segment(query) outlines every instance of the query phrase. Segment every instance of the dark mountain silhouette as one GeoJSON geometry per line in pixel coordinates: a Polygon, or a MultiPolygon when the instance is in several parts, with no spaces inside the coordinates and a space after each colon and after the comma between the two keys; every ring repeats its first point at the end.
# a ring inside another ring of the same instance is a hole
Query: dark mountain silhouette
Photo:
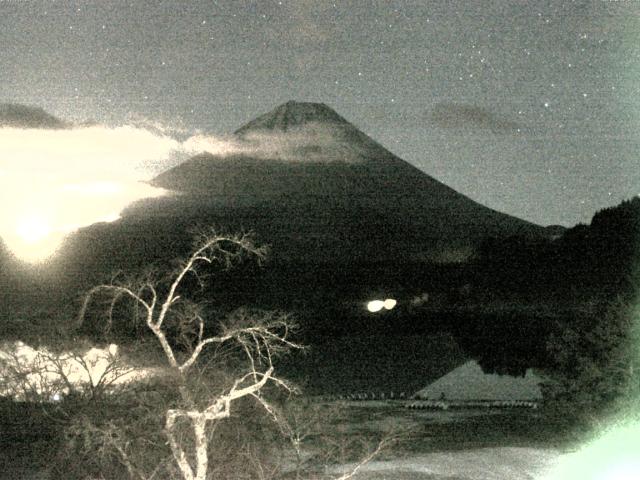
{"type": "MultiPolygon", "coordinates": [[[[164,269],[174,258],[185,255],[191,246],[193,226],[214,226],[224,231],[253,230],[259,242],[271,244],[270,264],[256,281],[254,270],[237,274],[242,277],[237,283],[251,289],[251,298],[263,306],[274,298],[285,299],[282,309],[291,303],[314,302],[326,311],[327,298],[332,296],[336,308],[377,291],[421,289],[425,281],[442,283],[441,290],[455,290],[461,285],[457,273],[437,274],[433,263],[462,262],[474,254],[486,237],[502,238],[516,235],[533,239],[549,237],[544,228],[482,206],[398,158],[323,104],[289,102],[245,125],[234,134],[235,153],[225,156],[202,153],[156,177],[151,183],[175,192],[163,197],[143,200],[131,205],[117,222],[91,225],[70,236],[50,264],[56,286],[68,281],[70,292],[105,279],[115,270],[135,271],[154,262],[164,269]]],[[[238,290],[224,295],[226,302],[234,295],[245,303],[247,296],[238,290]]]]}
{"type": "Polygon", "coordinates": [[[626,292],[633,292],[640,284],[640,198],[635,197],[614,207],[607,208],[595,213],[590,224],[579,224],[571,228],[547,227],[548,233],[555,233],[548,239],[533,239],[516,236],[484,240],[473,268],[478,273],[474,283],[499,291],[508,291],[510,296],[516,293],[522,298],[526,295],[529,299],[556,298],[558,302],[570,305],[588,301],[593,297],[613,298],[626,292]]]}
{"type": "Polygon", "coordinates": [[[37,107],[32,107],[19,104],[7,103],[0,103],[0,127],[27,128],[50,129],[57,129],[68,128],[68,124],[48,113],[42,109],[37,107]]]}
{"type": "MultiPolygon", "coordinates": [[[[544,330],[539,323],[526,322],[528,331],[510,327],[522,324],[520,317],[506,322],[487,316],[485,320],[434,311],[428,317],[422,310],[411,313],[410,300],[418,292],[428,292],[437,301],[441,297],[450,303],[464,297],[473,264],[438,265],[434,263],[460,262],[476,256],[486,238],[505,239],[516,237],[534,246],[560,233],[558,229],[547,229],[483,206],[399,159],[324,104],[289,102],[239,128],[233,136],[234,153],[226,156],[202,153],[154,178],[151,184],[173,191],[170,195],[133,203],[117,222],[92,225],[73,234],[50,263],[51,287],[37,289],[37,294],[73,305],[79,292],[98,282],[105,281],[114,270],[137,271],[156,262],[161,269],[190,249],[194,225],[213,225],[227,231],[254,230],[259,242],[272,244],[271,265],[262,270],[248,264],[230,272],[216,272],[209,290],[184,289],[197,300],[206,300],[211,308],[223,310],[243,305],[294,311],[307,337],[303,343],[318,345],[329,338],[308,364],[313,369],[335,356],[335,338],[369,337],[359,350],[351,348],[339,362],[345,364],[362,362],[362,350],[392,352],[387,371],[380,372],[381,384],[387,384],[392,365],[405,372],[422,370],[422,364],[437,360],[427,337],[451,331],[455,341],[477,338],[484,325],[503,325],[479,347],[484,364],[493,365],[491,355],[511,344],[518,351],[528,348],[537,354],[544,330]],[[398,297],[400,307],[385,316],[372,317],[364,307],[365,301],[378,294],[398,297]],[[410,370],[410,357],[419,359],[410,370]],[[390,347],[389,338],[393,336],[396,347],[390,347]]],[[[446,362],[460,360],[453,346],[446,362]]],[[[29,290],[28,301],[35,302],[34,289],[29,290]]],[[[526,277],[527,271],[516,271],[513,276],[526,277]]],[[[39,270],[38,282],[46,274],[39,270]]]]}
{"type": "MultiPolygon", "coordinates": [[[[162,199],[164,215],[176,206],[176,213],[205,217],[215,212],[214,216],[229,214],[237,219],[246,214],[244,226],[254,228],[274,245],[274,253],[295,259],[300,254],[306,259],[379,260],[411,261],[416,260],[458,261],[468,257],[482,238],[512,235],[548,236],[543,228],[483,206],[448,187],[405,162],[371,139],[324,104],[289,102],[250,122],[235,132],[240,152],[225,156],[203,153],[156,177],[151,184],[182,193],[178,199],[162,199]]],[[[140,209],[133,208],[131,214],[140,214],[140,209]]]]}
{"type": "Polygon", "coordinates": [[[567,228],[563,226],[559,225],[550,225],[546,227],[545,226],[545,230],[548,235],[552,238],[558,238],[562,236],[567,230],[567,228]]]}

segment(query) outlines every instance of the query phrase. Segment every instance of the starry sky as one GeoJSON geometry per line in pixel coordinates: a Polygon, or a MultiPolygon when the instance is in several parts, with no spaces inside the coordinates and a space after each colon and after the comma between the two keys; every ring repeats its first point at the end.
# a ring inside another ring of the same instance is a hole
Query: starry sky
{"type": "Polygon", "coordinates": [[[640,0],[548,1],[493,1],[445,0],[429,1],[355,0],[331,2],[319,0],[115,1],[0,0],[0,101],[38,106],[61,118],[76,121],[92,120],[111,125],[126,125],[133,118],[144,118],[184,132],[199,131],[221,136],[287,100],[324,102],[400,157],[462,193],[490,207],[543,225],[588,222],[595,211],[640,194],[640,0]]]}

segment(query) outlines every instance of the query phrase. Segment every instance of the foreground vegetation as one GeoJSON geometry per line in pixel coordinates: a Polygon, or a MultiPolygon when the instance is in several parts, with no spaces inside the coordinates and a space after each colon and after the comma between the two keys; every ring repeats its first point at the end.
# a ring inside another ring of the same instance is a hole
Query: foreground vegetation
{"type": "MultiPolygon", "coordinates": [[[[302,351],[291,316],[278,311],[266,311],[254,307],[224,308],[225,300],[214,295],[226,285],[226,270],[246,258],[263,259],[266,253],[247,236],[219,236],[209,231],[199,236],[189,257],[171,269],[136,272],[92,288],[84,298],[76,321],[63,309],[55,319],[46,312],[3,325],[3,337],[48,347],[35,365],[3,370],[2,388],[21,392],[19,400],[4,398],[0,403],[2,447],[13,463],[41,463],[53,478],[222,479],[346,478],[396,437],[380,426],[398,423],[413,432],[392,454],[502,445],[571,446],[613,418],[638,415],[640,394],[639,333],[637,246],[640,201],[636,200],[599,215],[592,230],[578,227],[554,245],[528,246],[528,255],[517,244],[508,266],[504,257],[479,259],[477,263],[503,281],[522,272],[516,286],[542,298],[549,298],[545,290],[558,287],[571,313],[527,311],[525,316],[517,309],[487,313],[487,292],[474,288],[459,294],[452,306],[431,307],[430,316],[442,318],[457,341],[473,330],[495,346],[511,345],[512,349],[460,345],[488,370],[506,372],[535,365],[545,376],[545,407],[539,411],[465,416],[458,422],[440,422],[398,409],[401,403],[388,402],[374,414],[379,422],[371,429],[371,409],[304,400],[294,384],[281,376],[280,362],[290,353],[302,351]],[[84,352],[93,345],[108,347],[114,342],[120,347],[108,356],[108,368],[81,384],[73,383],[62,359],[70,354],[82,364],[84,352]],[[542,282],[525,285],[526,281],[544,278],[562,267],[544,268],[556,257],[575,260],[567,275],[553,286],[542,282]],[[120,384],[115,379],[130,369],[151,373],[142,381],[120,384]],[[331,475],[325,465],[355,462],[349,472],[331,475]],[[480,311],[464,308],[479,298],[480,311]],[[201,286],[208,282],[215,287],[199,295],[201,286]],[[584,284],[585,292],[568,293],[584,284]]],[[[420,336],[413,321],[428,311],[414,306],[413,316],[380,329],[382,335],[403,327],[420,336]]],[[[524,311],[527,303],[517,295],[510,300],[524,311]]],[[[343,335],[340,344],[353,348],[354,341],[343,335]]],[[[15,364],[5,355],[4,366],[15,364]]],[[[455,363],[457,351],[448,359],[455,363]]]]}
{"type": "MultiPolygon", "coordinates": [[[[264,258],[265,249],[258,247],[248,235],[221,236],[209,231],[198,236],[191,255],[166,274],[152,272],[96,286],[86,294],[72,335],[87,335],[108,340],[136,331],[137,338],[118,350],[112,345],[103,357],[106,364],[101,368],[80,353],[69,354],[61,344],[54,350],[43,350],[27,363],[18,353],[3,358],[3,387],[15,393],[14,400],[4,400],[2,416],[16,441],[35,438],[49,450],[45,456],[52,478],[107,478],[204,480],[210,478],[311,478],[318,467],[331,462],[339,451],[341,460],[367,460],[382,449],[389,437],[372,446],[364,440],[347,444],[325,428],[328,410],[296,400],[297,388],[276,374],[275,361],[290,350],[303,348],[291,337],[295,327],[287,314],[240,308],[221,319],[212,319],[205,307],[188,299],[188,283],[202,284],[217,263],[227,269],[244,257],[264,258]],[[117,381],[136,368],[145,378],[123,383],[117,381]],[[73,377],[70,361],[86,373],[81,382],[73,377]],[[303,451],[305,439],[316,437],[314,453],[303,451]]],[[[69,337],[65,347],[78,350],[78,339],[69,337]]],[[[348,479],[359,466],[358,461],[353,470],[334,478],[348,479]]]]}

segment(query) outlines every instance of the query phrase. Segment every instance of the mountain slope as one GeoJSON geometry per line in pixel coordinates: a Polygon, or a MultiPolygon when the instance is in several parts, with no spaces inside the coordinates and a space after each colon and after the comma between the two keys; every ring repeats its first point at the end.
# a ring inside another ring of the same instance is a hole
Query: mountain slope
{"type": "MultiPolygon", "coordinates": [[[[277,225],[289,236],[306,236],[323,249],[316,251],[307,246],[302,249],[313,255],[327,253],[325,249],[334,250],[330,256],[408,260],[421,258],[458,259],[469,253],[483,237],[515,235],[545,236],[544,228],[484,207],[441,183],[400,159],[364,134],[324,104],[288,102],[238,129],[235,134],[241,147],[239,153],[224,157],[203,153],[160,175],[152,181],[153,185],[183,193],[178,202],[183,211],[245,208],[252,209],[267,222],[266,231],[277,225]]],[[[268,237],[286,249],[286,241],[280,242],[268,237]]]]}
{"type": "Polygon", "coordinates": [[[143,200],[130,205],[116,222],[89,226],[70,236],[52,263],[53,269],[77,285],[97,282],[115,270],[134,270],[154,263],[166,266],[169,261],[188,252],[195,226],[213,226],[222,232],[253,231],[258,241],[271,245],[270,271],[284,272],[279,282],[289,282],[291,277],[321,279],[327,285],[382,286],[393,277],[395,283],[410,282],[407,271],[418,272],[413,277],[427,275],[424,262],[460,262],[469,258],[486,237],[524,236],[529,237],[549,237],[543,228],[482,206],[408,164],[368,137],[325,105],[289,102],[239,129],[235,134],[236,152],[230,156],[217,156],[204,152],[154,178],[151,184],[174,191],[171,195],[143,200]]]}
{"type": "Polygon", "coordinates": [[[258,131],[286,131],[299,126],[311,123],[320,123],[326,125],[334,125],[350,128],[351,124],[329,107],[322,103],[301,102],[289,101],[262,115],[253,120],[236,130],[235,134],[241,136],[258,131]]]}
{"type": "Polygon", "coordinates": [[[40,108],[11,103],[0,103],[0,127],[25,128],[56,129],[67,128],[69,125],[40,108]]]}

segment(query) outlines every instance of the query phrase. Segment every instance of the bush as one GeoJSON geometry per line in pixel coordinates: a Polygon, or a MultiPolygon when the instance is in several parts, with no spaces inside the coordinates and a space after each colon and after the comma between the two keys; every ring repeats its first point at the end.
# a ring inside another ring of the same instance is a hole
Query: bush
{"type": "Polygon", "coordinates": [[[639,331],[640,314],[635,302],[627,298],[619,297],[612,301],[595,305],[577,321],[569,325],[558,325],[556,331],[549,337],[548,348],[551,359],[551,366],[546,372],[547,380],[543,385],[543,393],[548,405],[578,420],[597,423],[603,417],[621,411],[637,400],[640,392],[639,372],[640,366],[638,351],[640,338],[639,331]]]}
{"type": "MultiPolygon", "coordinates": [[[[219,262],[227,268],[247,253],[262,259],[264,252],[247,236],[219,236],[211,231],[197,238],[192,254],[166,275],[150,273],[125,281],[99,285],[88,291],[81,308],[76,332],[87,331],[109,340],[120,314],[129,312],[136,332],[141,325],[150,333],[127,343],[126,348],[107,347],[107,363],[99,378],[92,378],[93,367],[84,354],[63,349],[44,349],[35,367],[20,364],[9,378],[18,389],[21,379],[27,379],[33,402],[41,407],[51,422],[59,425],[58,448],[50,469],[52,479],[127,478],[139,480],[164,479],[202,480],[209,479],[272,479],[301,474],[309,465],[292,460],[291,451],[301,459],[300,418],[313,409],[294,407],[287,399],[296,389],[275,374],[274,362],[280,355],[301,347],[290,339],[294,326],[286,314],[241,308],[222,318],[211,318],[200,304],[190,301],[183,282],[188,276],[201,283],[208,271],[204,268],[219,262]],[[109,376],[111,372],[130,371],[131,359],[140,360],[149,376],[119,385],[109,376]],[[83,382],[74,383],[66,362],[70,357],[89,374],[83,382]],[[84,328],[89,318],[100,323],[88,329],[84,328]],[[131,308],[120,308],[127,301],[131,308]]],[[[335,457],[337,443],[331,439],[329,453],[335,457]]],[[[308,431],[319,426],[318,417],[311,417],[317,419],[306,427],[308,431]]],[[[352,472],[338,477],[343,480],[351,477],[352,472]]],[[[365,460],[380,450],[381,443],[365,460]]],[[[320,438],[327,441],[331,436],[322,434],[320,438]]],[[[316,458],[322,461],[328,457],[324,454],[316,458]]]]}

